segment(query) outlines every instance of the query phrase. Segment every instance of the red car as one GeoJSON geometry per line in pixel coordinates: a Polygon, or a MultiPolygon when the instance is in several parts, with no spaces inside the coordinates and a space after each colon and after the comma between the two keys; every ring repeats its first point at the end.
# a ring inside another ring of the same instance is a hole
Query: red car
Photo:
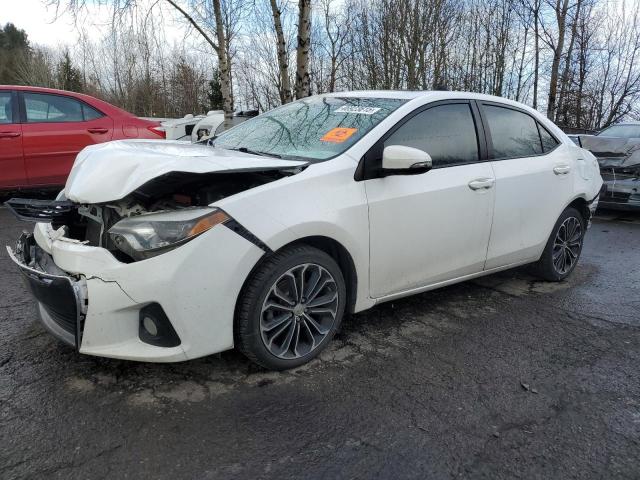
{"type": "Polygon", "coordinates": [[[135,138],[162,139],[165,135],[158,122],[141,119],[108,103],[84,94],[45,88],[0,85],[0,190],[5,190],[64,185],[78,151],[89,145],[119,139],[135,138]]]}

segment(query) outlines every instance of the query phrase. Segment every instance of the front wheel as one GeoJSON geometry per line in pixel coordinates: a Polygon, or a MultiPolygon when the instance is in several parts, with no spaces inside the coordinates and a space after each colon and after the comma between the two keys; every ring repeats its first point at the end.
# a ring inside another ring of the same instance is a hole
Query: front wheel
{"type": "Polygon", "coordinates": [[[574,269],[579,259],[582,249],[584,237],[586,230],[585,220],[579,211],[572,207],[568,207],[563,212],[556,223],[540,259],[534,266],[534,273],[547,281],[560,281],[566,278],[574,269]]]}
{"type": "Polygon", "coordinates": [[[276,253],[262,263],[252,275],[243,289],[236,314],[236,347],[251,360],[269,369],[282,370],[299,366],[311,360],[323,350],[334,335],[342,320],[346,302],[346,289],[343,274],[334,259],[324,252],[308,245],[296,245],[276,253]]]}

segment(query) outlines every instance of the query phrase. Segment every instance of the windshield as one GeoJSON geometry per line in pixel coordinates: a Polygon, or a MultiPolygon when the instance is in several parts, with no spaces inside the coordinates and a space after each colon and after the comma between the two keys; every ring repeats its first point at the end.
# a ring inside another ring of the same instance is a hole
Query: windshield
{"type": "Polygon", "coordinates": [[[211,143],[222,148],[278,156],[284,158],[301,158],[313,161],[322,161],[336,156],[345,151],[354,144],[392,112],[406,101],[399,99],[336,97],[309,97],[277,108],[245,122],[223,133],[211,143]]]}
{"type": "Polygon", "coordinates": [[[610,127],[609,127],[599,133],[598,132],[598,136],[608,137],[629,138],[640,138],[640,125],[615,125],[610,127]]]}

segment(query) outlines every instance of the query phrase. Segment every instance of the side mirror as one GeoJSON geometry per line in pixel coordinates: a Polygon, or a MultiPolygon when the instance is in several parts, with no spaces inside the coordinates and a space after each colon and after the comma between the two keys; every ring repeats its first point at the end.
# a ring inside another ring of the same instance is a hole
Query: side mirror
{"type": "Polygon", "coordinates": [[[390,174],[396,173],[397,174],[404,173],[408,174],[412,173],[425,172],[432,168],[432,160],[430,155],[425,151],[411,147],[399,145],[392,145],[384,148],[382,160],[382,170],[388,170],[390,174]]]}

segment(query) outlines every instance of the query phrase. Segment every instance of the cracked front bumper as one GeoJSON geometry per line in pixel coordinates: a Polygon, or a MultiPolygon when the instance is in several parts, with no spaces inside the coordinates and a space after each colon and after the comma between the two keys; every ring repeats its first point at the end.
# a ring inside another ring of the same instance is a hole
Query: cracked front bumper
{"type": "MultiPolygon", "coordinates": [[[[80,335],[75,343],[80,353],[131,360],[157,362],[183,361],[233,348],[233,320],[236,301],[245,279],[264,252],[254,244],[226,228],[214,228],[178,248],[153,258],[131,263],[120,262],[107,250],[64,237],[63,229],[55,230],[49,224],[37,223],[34,232],[34,248],[40,250],[43,257],[50,259],[52,268],[62,272],[61,276],[82,283],[85,295],[78,297],[82,314],[80,335]],[[180,346],[164,347],[144,343],[139,336],[140,310],[153,303],[161,305],[181,341],[180,346]]],[[[50,318],[43,314],[43,324],[50,325],[50,318]]],[[[27,267],[16,258],[21,269],[27,267]]]]}
{"type": "Polygon", "coordinates": [[[86,311],[86,282],[82,279],[77,279],[63,273],[54,268],[47,269],[47,265],[51,266],[51,261],[47,262],[47,254],[41,251],[30,234],[23,234],[17,241],[15,250],[7,247],[8,254],[12,261],[18,266],[27,286],[38,303],[38,311],[41,322],[50,333],[63,342],[79,350],[86,311]]]}
{"type": "Polygon", "coordinates": [[[600,206],[604,208],[623,210],[640,210],[640,177],[636,175],[616,173],[613,169],[601,169],[601,173],[604,181],[600,199],[600,206]]]}

